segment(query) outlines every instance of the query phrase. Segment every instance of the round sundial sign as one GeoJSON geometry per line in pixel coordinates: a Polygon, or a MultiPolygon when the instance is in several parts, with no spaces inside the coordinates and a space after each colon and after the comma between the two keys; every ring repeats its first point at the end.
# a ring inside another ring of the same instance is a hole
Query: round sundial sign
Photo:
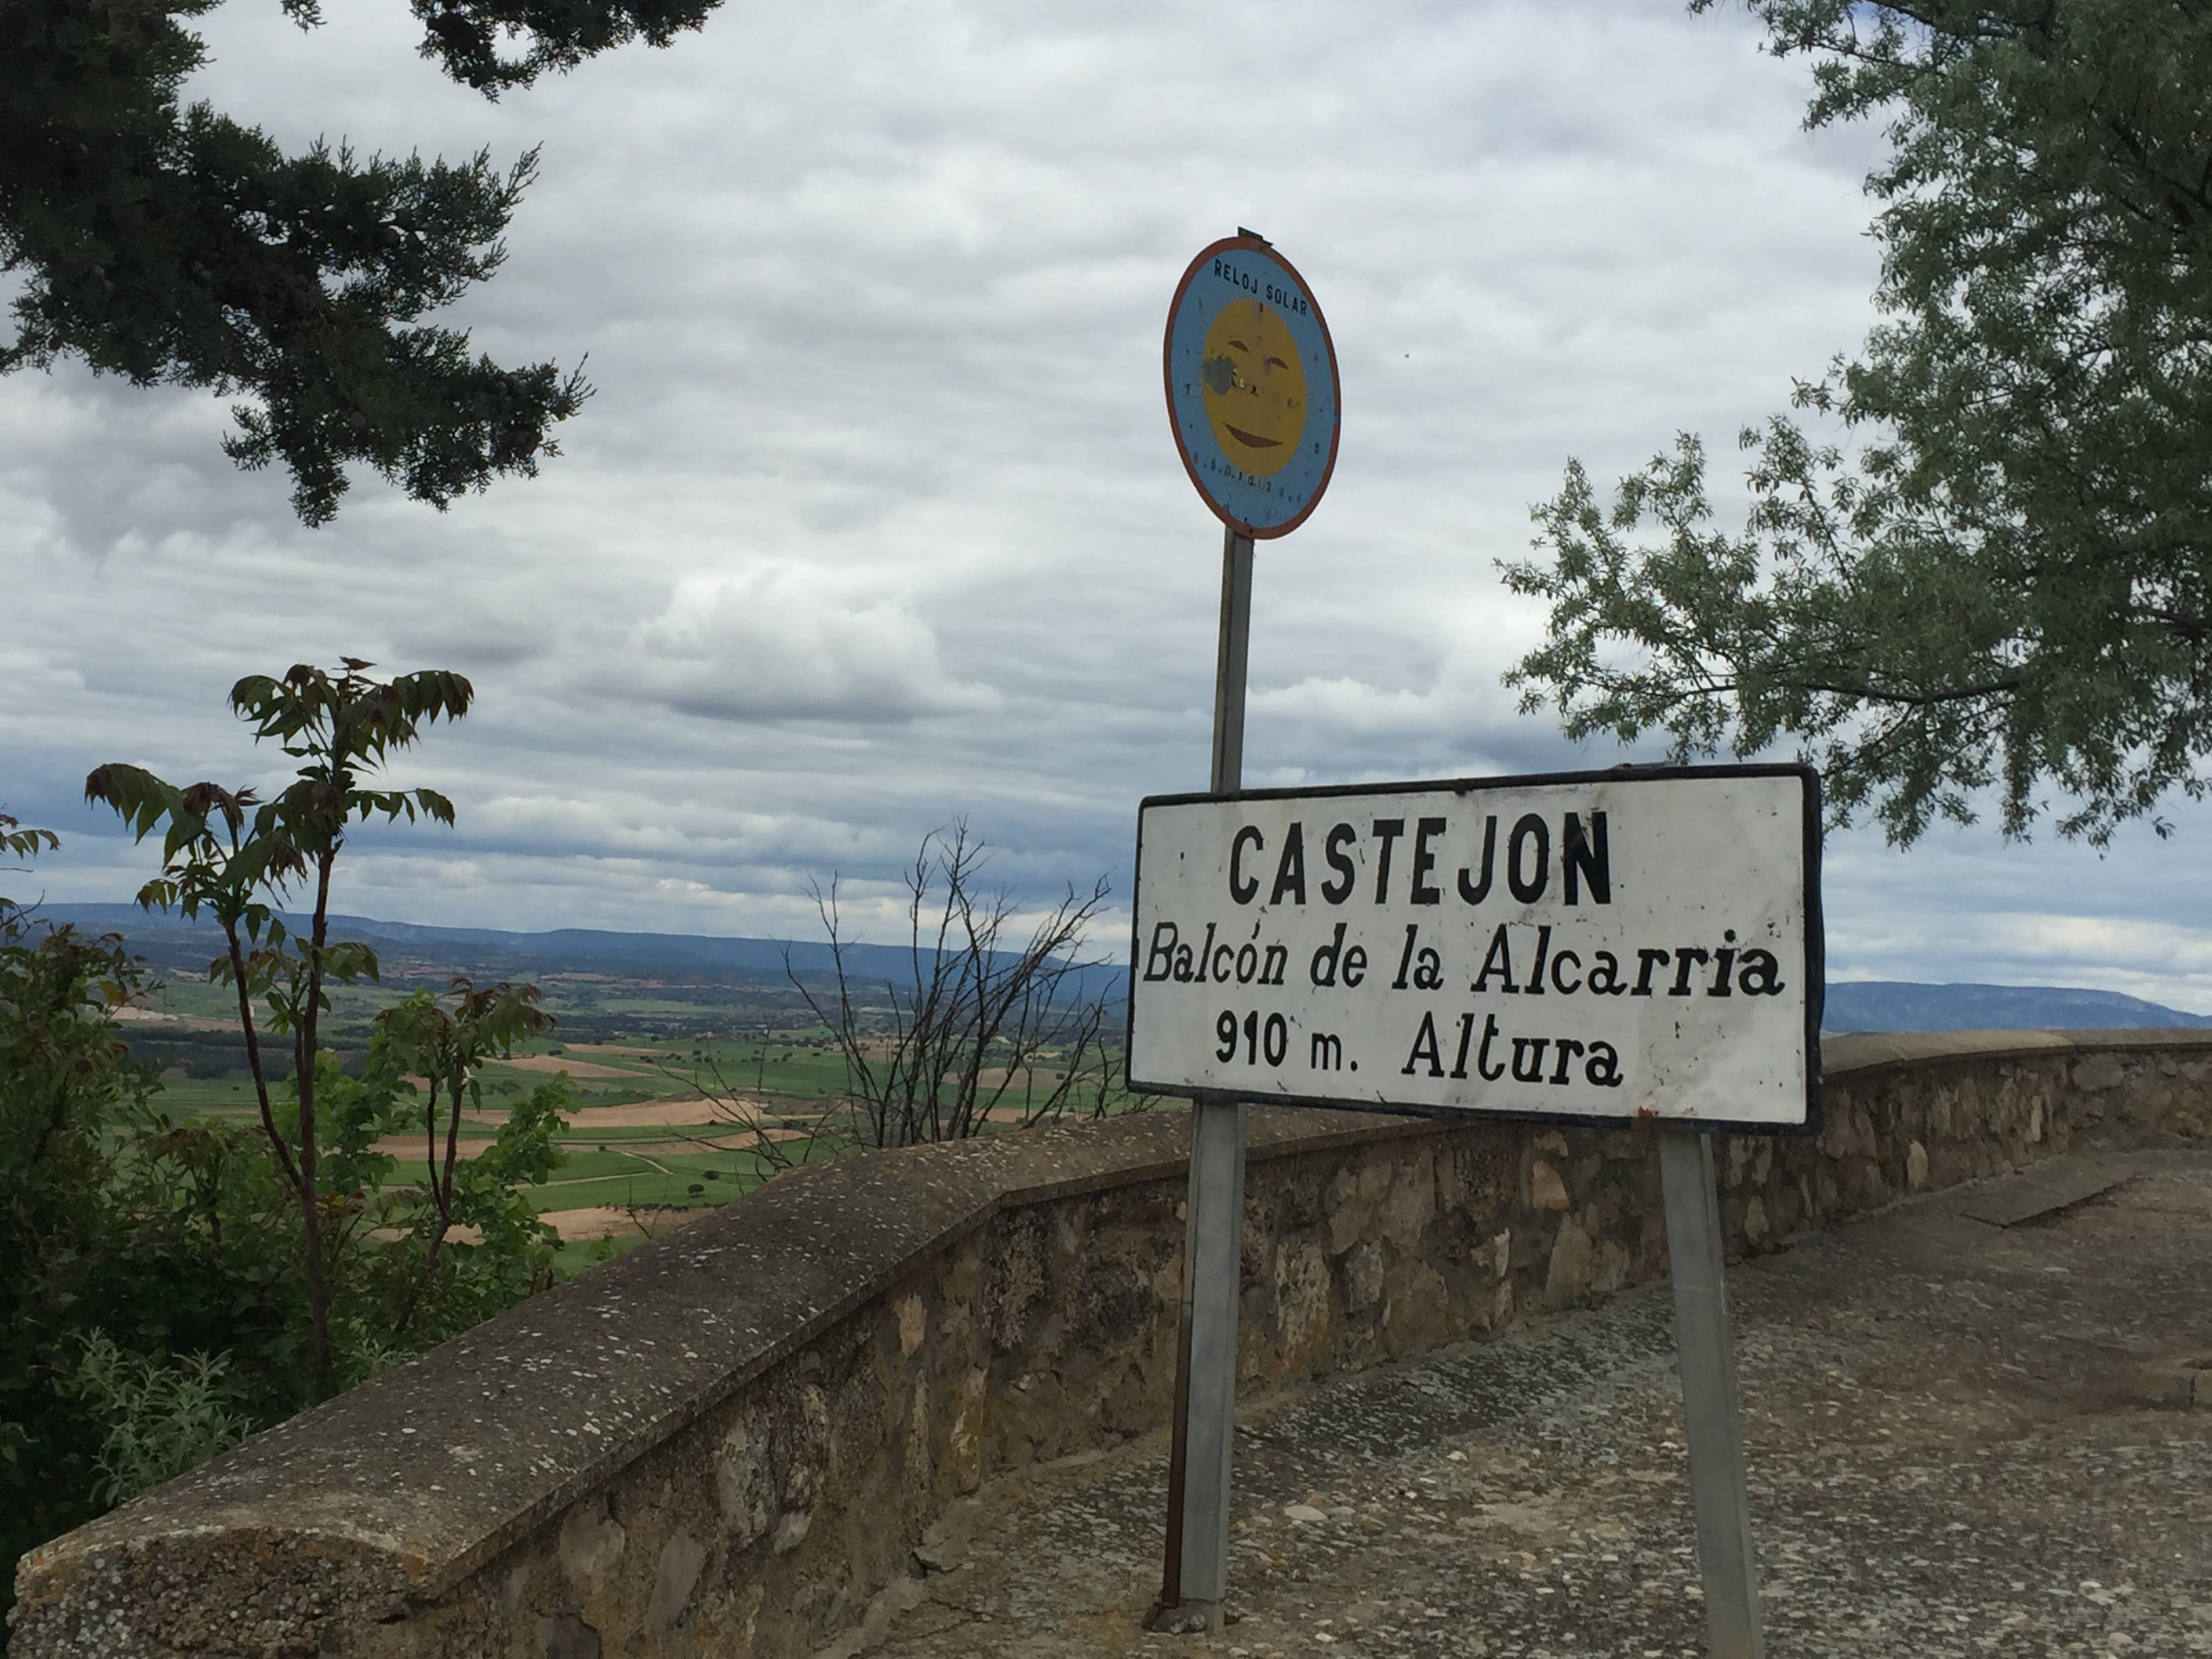
{"type": "Polygon", "coordinates": [[[1321,309],[1297,270],[1257,235],[1241,234],[1206,247],[1185,270],[1170,305],[1164,348],[1165,390],[1176,447],[1192,481],[1215,514],[1233,529],[1259,539],[1284,536],[1305,521],[1332,476],[1340,436],[1340,382],[1333,345],[1321,309]]]}

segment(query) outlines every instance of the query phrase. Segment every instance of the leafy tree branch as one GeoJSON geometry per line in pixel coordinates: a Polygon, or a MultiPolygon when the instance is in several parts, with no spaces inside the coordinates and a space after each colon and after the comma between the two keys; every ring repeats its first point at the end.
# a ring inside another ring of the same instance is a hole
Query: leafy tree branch
{"type": "MultiPolygon", "coordinates": [[[[470,1188],[456,1190],[460,1122],[465,1108],[483,1108],[483,1085],[477,1071],[486,1060],[510,1054],[516,1042],[551,1028],[556,1021],[542,1009],[539,988],[502,981],[480,988],[465,975],[452,980],[447,1006],[420,991],[378,1017],[395,1055],[428,1083],[422,1109],[428,1210],[422,1265],[394,1322],[395,1332],[406,1333],[438,1273],[441,1254],[453,1227],[483,1218],[464,1213],[470,1188]]],[[[521,1147],[503,1143],[493,1150],[502,1157],[494,1166],[503,1176],[521,1147]]],[[[550,1170],[550,1156],[527,1176],[534,1181],[550,1170]]],[[[539,1127],[533,1117],[519,1127],[526,1132],[539,1127]]],[[[547,1127],[550,1131],[562,1127],[556,1116],[547,1127]]],[[[550,1153],[550,1135],[538,1137],[550,1153]]]]}
{"type": "Polygon", "coordinates": [[[1739,532],[1717,528],[1703,447],[1686,434],[1601,502],[1578,463],[1535,515],[1539,557],[1504,566],[1509,587],[1547,603],[1548,637],[1508,675],[1528,709],[1557,708],[1571,735],[1664,736],[1674,755],[1752,754],[1792,738],[1826,771],[1838,817],[1870,814],[1903,843],[1940,818],[1972,821],[1992,793],[2004,833],[2021,836],[2055,806],[2057,831],[2101,843],[2172,795],[2200,796],[2212,726],[2212,15],[2196,6],[2123,0],[1859,5],[1839,0],[1752,0],[1774,54],[1814,61],[1808,126],[1867,118],[1886,121],[1891,154],[1868,179],[1883,258],[1879,323],[1857,356],[1796,389],[1796,412],[1741,434],[1748,501],[1739,532]],[[1838,421],[1856,452],[1813,441],[1804,416],[1838,421]]]}
{"type": "MultiPolygon", "coordinates": [[[[189,26],[220,0],[9,0],[0,7],[0,270],[21,276],[13,341],[0,337],[0,373],[71,357],[137,385],[177,384],[238,399],[227,453],[248,469],[281,463],[291,477],[295,511],[311,526],[335,514],[352,466],[364,466],[438,507],[506,474],[532,475],[591,392],[580,373],[544,362],[506,368],[472,349],[466,331],[426,319],[495,273],[506,255],[501,236],[538,167],[535,149],[503,167],[482,150],[462,162],[370,155],[319,141],[297,155],[204,102],[180,104],[182,85],[207,60],[204,40],[189,26]]],[[[659,46],[702,23],[717,0],[416,0],[424,54],[455,80],[491,96],[637,39],[659,46]]],[[[317,0],[284,0],[285,11],[304,29],[321,21],[317,0]]]]}
{"type": "Polygon", "coordinates": [[[330,1377],[332,1356],[325,1224],[331,1211],[319,1172],[319,1022],[330,1006],[329,987],[376,978],[379,966],[367,945],[329,939],[328,910],[332,875],[350,824],[375,818],[453,822],[452,804],[435,791],[378,788],[373,780],[392,750],[410,746],[428,723],[463,717],[474,697],[468,680],[436,670],[379,681],[364,672],[374,665],[348,657],[337,673],[298,664],[280,678],[251,675],[232,688],[233,710],[301,764],[291,781],[270,799],[206,782],[179,788],[137,767],[118,763],[98,768],[87,778],[86,798],[112,806],[141,840],[163,828],[163,873],[140,891],[142,905],[210,916],[222,928],[228,952],[210,971],[234,988],[260,1115],[272,1158],[300,1206],[310,1302],[313,1372],[319,1391],[330,1377]],[[280,1113],[258,1045],[263,1016],[270,1033],[292,1042],[294,1097],[280,1113]],[[289,934],[275,902],[302,884],[313,894],[307,937],[289,934]]]}

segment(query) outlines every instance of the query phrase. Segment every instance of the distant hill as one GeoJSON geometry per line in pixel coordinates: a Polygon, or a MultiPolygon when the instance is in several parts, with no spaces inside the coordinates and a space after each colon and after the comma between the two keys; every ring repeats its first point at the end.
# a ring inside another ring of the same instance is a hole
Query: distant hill
{"type": "Polygon", "coordinates": [[[2075,988],[1874,981],[1830,982],[1821,1024],[1829,1031],[1918,1032],[1967,1030],[2081,1030],[2212,1027],[2212,1016],[2193,1014],[2117,993],[2075,988]]]}
{"type": "MultiPolygon", "coordinates": [[[[832,975],[833,957],[827,942],[575,929],[530,933],[425,926],[334,914],[329,921],[332,936],[361,941],[375,949],[388,980],[466,971],[477,976],[528,977],[556,974],[600,974],[668,981],[786,985],[786,968],[814,982],[832,975]]],[[[203,969],[224,946],[213,923],[189,921],[129,904],[49,904],[38,908],[37,915],[88,933],[119,932],[159,969],[203,969]]],[[[911,952],[904,946],[850,944],[844,949],[848,972],[860,981],[909,982],[913,971],[911,952]]],[[[1117,964],[1080,969],[1066,988],[1088,996],[1102,990],[1120,996],[1127,969],[1117,964]]],[[[307,918],[286,916],[287,925],[304,929],[307,918]]]]}
{"type": "MultiPolygon", "coordinates": [[[[786,962],[805,979],[818,983],[831,972],[830,951],[823,941],[568,929],[534,933],[422,926],[347,915],[332,917],[333,932],[376,948],[389,980],[439,976],[453,971],[505,977],[593,973],[673,981],[785,986],[786,962]]],[[[1830,982],[1822,1026],[1832,1032],[2031,1029],[2064,1030],[2212,1026],[2212,1018],[2116,993],[2076,988],[1862,981],[1830,982]]],[[[89,931],[124,933],[160,969],[202,969],[222,948],[212,925],[186,922],[127,904],[58,904],[42,907],[39,915],[89,931]]],[[[848,970],[866,981],[906,981],[913,970],[908,951],[902,946],[848,945],[848,970]]],[[[1082,994],[1124,994],[1127,969],[1111,963],[1081,971],[1082,994]]]]}

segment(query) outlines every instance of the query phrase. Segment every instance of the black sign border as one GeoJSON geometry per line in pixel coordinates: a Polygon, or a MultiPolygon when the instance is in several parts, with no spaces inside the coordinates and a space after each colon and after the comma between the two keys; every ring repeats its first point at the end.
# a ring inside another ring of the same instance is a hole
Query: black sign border
{"type": "Polygon", "coordinates": [[[1605,1129],[1649,1124],[1676,1125],[1708,1132],[1793,1139],[1818,1135],[1826,1123],[1820,1059],[1820,1024],[1826,1001],[1825,927],[1820,881],[1824,829],[1820,774],[1808,764],[1753,763],[1739,764],[1633,765],[1595,770],[1222,792],[1190,792],[1145,797],[1139,803],[1124,1037],[1124,1085],[1133,1093],[1191,1099],[1351,1111],[1457,1122],[1519,1122],[1605,1129]],[[1468,793],[1548,786],[1779,776],[1794,777],[1802,785],[1805,935],[1807,1095],[1804,1122],[1782,1125],[1717,1119],[1580,1114],[1408,1105],[1243,1090],[1201,1090],[1141,1082],[1133,1075],[1134,1004],[1141,958],[1141,937],[1134,899],[1142,890],[1143,814],[1152,807],[1389,794],[1468,793]]]}

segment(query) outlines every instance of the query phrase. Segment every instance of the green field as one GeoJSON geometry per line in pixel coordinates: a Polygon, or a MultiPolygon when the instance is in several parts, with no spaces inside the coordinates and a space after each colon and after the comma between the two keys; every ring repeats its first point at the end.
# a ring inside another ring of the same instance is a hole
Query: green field
{"type": "MultiPolygon", "coordinates": [[[[539,1213],[605,1209],[631,1212],[635,1224],[651,1231],[680,1221],[683,1212],[718,1206],[758,1185],[775,1171],[744,1127],[720,1116],[708,1096],[735,1096],[759,1104],[766,1127],[799,1137],[782,1142],[793,1158],[842,1151],[847,1063],[822,1029],[779,1028],[734,1032],[711,1029],[719,1011],[667,994],[621,994],[601,984],[592,988],[587,1011],[565,1011],[551,992],[547,1000],[564,1024],[481,1073],[486,1109],[497,1113],[512,1097],[566,1071],[580,1102],[562,1139],[566,1163],[529,1195],[539,1213]],[[616,1022],[649,1016],[663,1030],[630,1030],[616,1022]],[[688,1034],[663,1035],[667,1023],[696,1023],[688,1034]]],[[[125,1034],[156,1060],[175,1049],[186,1057],[165,1067],[157,1106],[178,1116],[257,1117],[253,1091],[242,1068],[208,1074],[211,1065],[243,1056],[227,1035],[236,1011],[226,988],[189,980],[169,984],[150,1006],[164,1018],[131,1023],[125,1034]]],[[[365,1044],[374,1015],[402,994],[374,987],[338,989],[326,1026],[327,1042],[343,1056],[365,1044]]],[[[487,1141],[496,1133],[494,1124],[466,1120],[459,1132],[464,1144],[487,1141]]],[[[414,1139],[386,1147],[401,1159],[400,1179],[421,1157],[414,1139]]],[[[585,1248],[572,1243],[562,1254],[571,1269],[586,1265],[585,1248]]],[[[634,1236],[614,1242],[617,1252],[641,1241],[634,1236]]]]}
{"type": "MultiPolygon", "coordinates": [[[[691,1057],[702,1045],[662,1050],[656,1054],[566,1054],[557,1043],[538,1043],[526,1052],[623,1075],[570,1078],[580,1101],[562,1139],[567,1160],[552,1179],[532,1190],[532,1202],[540,1212],[599,1207],[696,1208],[720,1204],[758,1184],[770,1171],[744,1140],[745,1129],[720,1117],[710,1102],[695,1099],[696,1109],[647,1124],[603,1121],[608,1109],[698,1096],[694,1075],[713,1088],[713,1078],[691,1057]],[[728,1143],[725,1148],[696,1144],[708,1139],[728,1143]]],[[[740,1052],[746,1060],[743,1097],[764,1100],[777,1115],[775,1121],[813,1128],[826,1103],[838,1097],[843,1069],[834,1056],[802,1053],[784,1062],[782,1048],[767,1051],[726,1042],[713,1044],[728,1077],[740,1052]]],[[[166,1073],[156,1104],[175,1115],[258,1116],[253,1091],[243,1072],[213,1079],[166,1073]]],[[[544,1068],[495,1065],[483,1070],[485,1108],[496,1112],[511,1096],[559,1073],[544,1068]]],[[[489,1141],[497,1132],[493,1124],[467,1119],[459,1128],[462,1143],[489,1141]]]]}

